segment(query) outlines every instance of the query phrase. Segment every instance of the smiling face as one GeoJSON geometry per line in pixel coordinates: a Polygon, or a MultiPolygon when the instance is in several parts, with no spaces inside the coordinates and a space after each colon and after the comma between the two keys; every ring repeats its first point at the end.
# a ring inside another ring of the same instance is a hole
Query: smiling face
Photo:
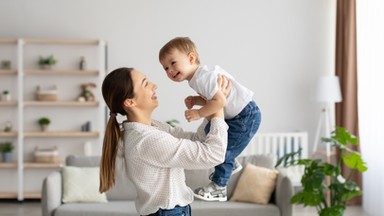
{"type": "Polygon", "coordinates": [[[132,97],[132,103],[133,101],[135,107],[142,110],[152,110],[158,106],[158,102],[156,93],[157,85],[149,81],[147,78],[144,74],[137,70],[133,70],[131,73],[134,89],[134,93],[135,95],[133,99],[132,97]]]}
{"type": "Polygon", "coordinates": [[[193,52],[187,53],[182,52],[177,49],[173,49],[162,58],[160,62],[166,72],[168,77],[172,80],[176,82],[180,82],[185,80],[189,80],[193,77],[194,73],[198,67],[198,64],[196,64],[196,57],[194,53],[193,52]]]}

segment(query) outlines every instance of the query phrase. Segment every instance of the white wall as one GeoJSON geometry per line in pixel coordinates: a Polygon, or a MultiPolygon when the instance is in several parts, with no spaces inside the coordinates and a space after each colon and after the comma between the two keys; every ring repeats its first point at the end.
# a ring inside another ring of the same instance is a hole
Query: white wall
{"type": "Polygon", "coordinates": [[[319,105],[311,99],[311,92],[316,78],[324,74],[334,72],[335,0],[288,0],[284,1],[272,0],[267,1],[261,0],[213,0],[209,1],[165,0],[160,1],[140,0],[64,0],[0,0],[0,37],[77,38],[102,38],[109,42],[108,61],[110,70],[123,66],[133,66],[148,75],[149,79],[157,83],[160,105],[155,113],[154,117],[160,120],[179,119],[185,128],[192,130],[197,126],[197,122],[191,124],[186,122],[183,117],[184,110],[183,99],[192,92],[186,83],[174,83],[168,80],[158,61],[158,51],[164,43],[176,36],[189,36],[194,40],[198,47],[203,63],[209,65],[218,64],[231,73],[242,83],[255,92],[254,98],[262,110],[263,118],[261,132],[276,132],[302,130],[311,132],[309,137],[312,142],[320,109],[319,105]]]}

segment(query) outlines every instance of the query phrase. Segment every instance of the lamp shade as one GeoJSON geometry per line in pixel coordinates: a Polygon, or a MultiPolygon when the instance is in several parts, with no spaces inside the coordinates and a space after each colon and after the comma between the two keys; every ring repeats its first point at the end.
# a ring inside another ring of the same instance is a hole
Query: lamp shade
{"type": "Polygon", "coordinates": [[[342,101],[342,97],[340,87],[339,78],[336,76],[323,76],[325,77],[320,77],[317,83],[316,89],[316,93],[315,97],[316,101],[321,102],[333,103],[340,102],[342,101]]]}

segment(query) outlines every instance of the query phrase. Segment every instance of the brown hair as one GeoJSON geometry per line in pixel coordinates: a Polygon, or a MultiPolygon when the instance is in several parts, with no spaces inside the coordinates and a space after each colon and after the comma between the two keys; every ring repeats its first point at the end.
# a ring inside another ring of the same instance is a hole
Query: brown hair
{"type": "Polygon", "coordinates": [[[200,61],[196,46],[195,45],[193,41],[188,37],[177,37],[171,40],[162,47],[159,52],[159,59],[160,61],[164,59],[167,54],[172,53],[170,52],[174,49],[176,49],[184,53],[188,54],[192,52],[195,53],[196,58],[195,62],[196,64],[200,64],[200,61]]]}
{"type": "Polygon", "coordinates": [[[122,139],[119,124],[116,118],[116,114],[127,115],[127,114],[123,107],[123,103],[126,98],[133,98],[134,96],[133,83],[131,77],[132,68],[118,68],[107,75],[104,80],[102,86],[102,95],[110,111],[110,116],[106,128],[103,144],[101,161],[100,166],[100,180],[99,191],[104,192],[111,188],[115,183],[115,163],[119,140],[122,139]]]}

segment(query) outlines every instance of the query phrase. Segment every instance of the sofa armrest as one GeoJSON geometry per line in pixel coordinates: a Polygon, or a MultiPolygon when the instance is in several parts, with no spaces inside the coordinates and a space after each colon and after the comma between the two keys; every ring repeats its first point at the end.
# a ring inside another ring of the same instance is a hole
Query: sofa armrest
{"type": "Polygon", "coordinates": [[[42,196],[41,200],[42,208],[42,215],[45,216],[53,216],[53,213],[55,209],[61,205],[62,191],[62,179],[61,172],[57,171],[54,172],[50,174],[44,179],[42,187],[42,196]]]}
{"type": "Polygon", "coordinates": [[[290,201],[290,200],[294,193],[294,191],[291,179],[288,176],[285,170],[279,169],[279,174],[277,180],[276,188],[275,193],[275,202],[278,207],[279,207],[281,214],[281,216],[292,216],[293,214],[293,206],[290,201]]]}

